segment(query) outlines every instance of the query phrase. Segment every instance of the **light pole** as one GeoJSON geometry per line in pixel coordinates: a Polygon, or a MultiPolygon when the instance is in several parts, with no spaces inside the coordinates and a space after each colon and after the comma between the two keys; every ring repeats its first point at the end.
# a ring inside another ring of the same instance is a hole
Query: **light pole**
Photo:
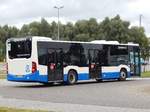
{"type": "Polygon", "coordinates": [[[63,6],[59,6],[61,7],[54,6],[54,9],[55,7],[58,11],[58,38],[57,38],[59,41],[59,33],[60,35],[59,30],[59,10],[65,7],[63,6]]]}
{"type": "Polygon", "coordinates": [[[142,16],[144,15],[140,14],[139,17],[139,27],[141,27],[142,21],[142,16]]]}

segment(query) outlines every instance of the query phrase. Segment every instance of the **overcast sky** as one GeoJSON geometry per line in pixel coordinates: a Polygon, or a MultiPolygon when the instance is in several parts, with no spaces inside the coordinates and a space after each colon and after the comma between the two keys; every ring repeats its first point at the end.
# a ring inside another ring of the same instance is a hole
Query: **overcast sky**
{"type": "Polygon", "coordinates": [[[83,19],[88,19],[92,17],[93,17],[99,20],[97,21],[101,21],[106,17],[113,17],[119,14],[123,20],[125,20],[130,21],[131,25],[134,25],[139,26],[139,15],[142,14],[142,25],[145,29],[148,36],[150,36],[150,0],[0,0],[0,25],[4,25],[6,24],[10,25],[14,25],[18,27],[22,27],[22,24],[29,23],[33,21],[38,21],[43,17],[50,22],[54,20],[57,21],[57,10],[53,8],[55,7],[53,6],[64,6],[64,8],[60,10],[60,21],[64,23],[69,22],[67,21],[75,22],[76,20],[83,19]]]}

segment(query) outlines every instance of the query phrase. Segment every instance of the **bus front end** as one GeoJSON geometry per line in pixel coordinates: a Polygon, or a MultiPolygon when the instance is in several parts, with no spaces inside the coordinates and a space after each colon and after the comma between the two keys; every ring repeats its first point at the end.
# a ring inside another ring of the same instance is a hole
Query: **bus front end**
{"type": "Polygon", "coordinates": [[[41,77],[39,74],[39,72],[37,62],[37,55],[36,57],[37,52],[36,48],[36,44],[33,40],[32,38],[10,38],[12,39],[8,39],[6,43],[6,51],[7,69],[7,79],[8,81],[25,82],[47,82],[47,77],[41,77]],[[32,52],[33,51],[35,52],[32,52]]]}

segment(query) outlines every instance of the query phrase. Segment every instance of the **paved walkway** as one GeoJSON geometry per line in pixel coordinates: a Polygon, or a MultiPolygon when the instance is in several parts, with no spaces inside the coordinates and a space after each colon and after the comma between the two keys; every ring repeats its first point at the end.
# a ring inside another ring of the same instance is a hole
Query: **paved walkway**
{"type": "Polygon", "coordinates": [[[139,109],[127,108],[111,107],[102,106],[88,105],[71,104],[61,103],[42,102],[38,101],[23,100],[13,99],[7,99],[0,96],[0,106],[5,106],[10,107],[21,108],[25,109],[23,108],[34,109],[38,109],[51,111],[58,112],[150,112],[150,110],[148,109],[139,109]]]}

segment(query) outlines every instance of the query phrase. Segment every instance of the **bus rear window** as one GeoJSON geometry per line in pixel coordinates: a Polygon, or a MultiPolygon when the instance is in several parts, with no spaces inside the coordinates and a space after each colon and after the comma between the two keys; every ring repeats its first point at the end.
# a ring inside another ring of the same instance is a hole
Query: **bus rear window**
{"type": "Polygon", "coordinates": [[[111,57],[113,55],[128,55],[128,48],[125,46],[111,46],[110,53],[111,57]]]}
{"type": "Polygon", "coordinates": [[[22,40],[20,41],[12,41],[8,43],[8,54],[10,59],[19,58],[30,58],[31,56],[31,40],[22,40]]]}

